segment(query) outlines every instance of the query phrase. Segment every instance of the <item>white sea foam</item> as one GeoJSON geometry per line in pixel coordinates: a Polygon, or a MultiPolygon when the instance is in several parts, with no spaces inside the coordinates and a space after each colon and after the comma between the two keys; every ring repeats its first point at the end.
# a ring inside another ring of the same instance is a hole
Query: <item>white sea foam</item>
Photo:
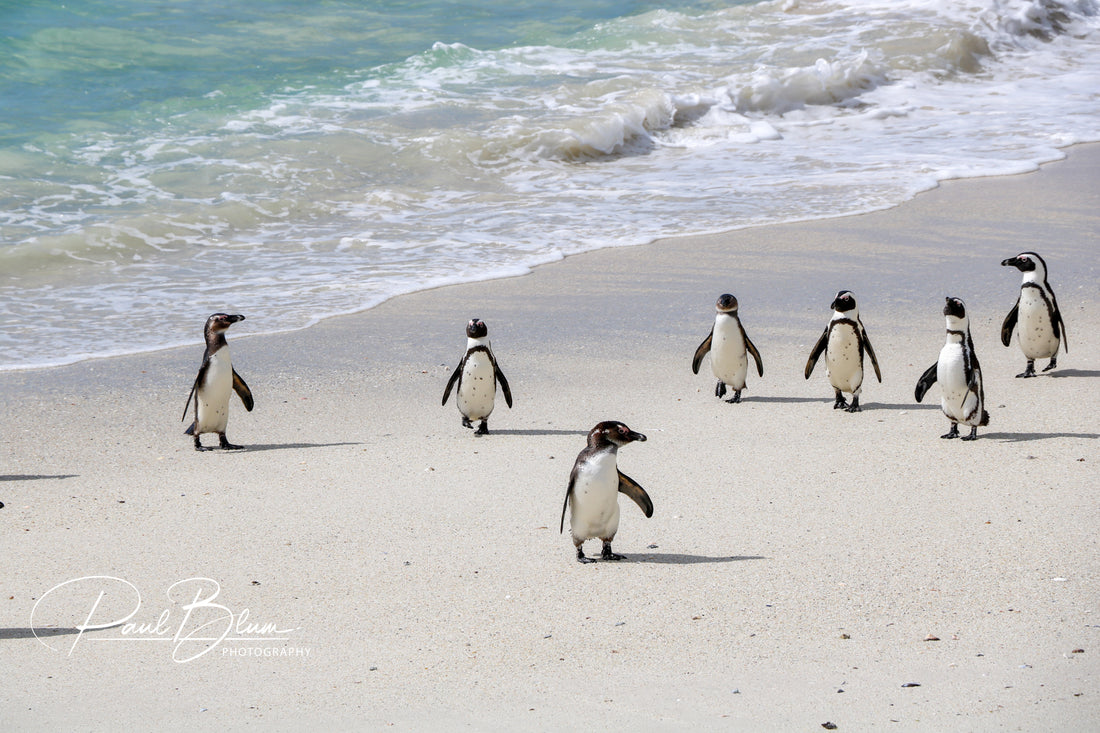
{"type": "MultiPolygon", "coordinates": [[[[578,251],[648,242],[658,237],[868,211],[892,206],[948,178],[1023,172],[1061,155],[1058,147],[1100,139],[1100,23],[1092,0],[909,0],[836,0],[826,3],[789,1],[739,5],[694,14],[664,10],[602,23],[564,43],[483,50],[461,42],[437,43],[405,60],[364,70],[341,82],[298,83],[249,108],[165,118],[163,124],[88,131],[66,150],[52,140],[0,152],[0,181],[10,192],[0,207],[0,351],[5,369],[56,364],[107,354],[96,350],[122,322],[156,324],[130,337],[136,351],[194,341],[208,312],[241,311],[263,332],[306,327],[322,317],[369,308],[397,294],[450,283],[514,275],[578,251]]],[[[234,96],[232,90],[204,93],[213,104],[234,96]]]]}

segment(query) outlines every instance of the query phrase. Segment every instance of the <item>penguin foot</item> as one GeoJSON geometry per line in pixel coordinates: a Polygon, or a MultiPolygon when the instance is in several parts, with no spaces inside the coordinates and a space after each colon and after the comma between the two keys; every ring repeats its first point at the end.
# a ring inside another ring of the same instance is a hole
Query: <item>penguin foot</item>
{"type": "Polygon", "coordinates": [[[197,451],[202,452],[213,449],[202,446],[199,435],[195,434],[193,439],[194,443],[194,449],[197,451]]]}
{"type": "Polygon", "coordinates": [[[242,449],[242,446],[229,443],[224,433],[220,433],[219,436],[219,443],[221,448],[225,450],[238,450],[242,449]]]}
{"type": "Polygon", "coordinates": [[[462,426],[469,429],[475,428],[471,421],[466,417],[462,417],[462,426]]]}
{"type": "Polygon", "coordinates": [[[480,425],[475,432],[476,435],[485,435],[490,434],[487,425],[487,420],[482,420],[480,425]]]}
{"type": "Polygon", "coordinates": [[[977,426],[973,426],[971,431],[969,435],[961,437],[961,440],[966,441],[971,441],[976,440],[978,436],[977,433],[977,426]]]}
{"type": "Polygon", "coordinates": [[[725,397],[726,390],[726,386],[724,382],[718,381],[716,385],[715,392],[715,396],[719,398],[725,397]]]}
{"type": "Polygon", "coordinates": [[[728,403],[733,404],[737,404],[741,403],[741,390],[737,390],[730,399],[724,400],[728,403]]]}
{"type": "Polygon", "coordinates": [[[953,439],[959,437],[958,428],[957,424],[952,424],[950,431],[946,434],[939,436],[943,439],[953,439]]]}
{"type": "Polygon", "coordinates": [[[846,409],[849,407],[848,403],[841,393],[837,392],[836,399],[833,406],[833,409],[846,409]]]}
{"type": "Polygon", "coordinates": [[[1057,362],[1056,357],[1052,357],[1050,361],[1046,367],[1041,371],[1045,372],[1049,371],[1057,367],[1057,362]]]}
{"type": "MultiPolygon", "coordinates": [[[[1030,378],[1036,376],[1033,360],[1028,360],[1026,368],[1024,372],[1015,376],[1018,378],[1030,378]]],[[[1051,368],[1049,365],[1047,369],[1051,368]]]]}
{"type": "Polygon", "coordinates": [[[597,562],[594,559],[586,557],[584,554],[582,546],[577,546],[577,562],[584,564],[589,564],[597,562]]]}
{"type": "Polygon", "coordinates": [[[861,412],[862,410],[859,404],[859,396],[853,398],[851,405],[843,409],[848,412],[851,413],[861,412]]]}
{"type": "Polygon", "coordinates": [[[624,559],[626,557],[612,552],[611,543],[609,542],[604,542],[601,554],[601,560],[619,561],[624,559]]]}

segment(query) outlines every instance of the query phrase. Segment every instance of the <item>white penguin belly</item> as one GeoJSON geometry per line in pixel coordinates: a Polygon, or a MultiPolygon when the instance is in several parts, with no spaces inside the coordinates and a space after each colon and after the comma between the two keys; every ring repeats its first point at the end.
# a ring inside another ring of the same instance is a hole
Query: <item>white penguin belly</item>
{"type": "Polygon", "coordinates": [[[616,534],[619,522],[618,487],[619,483],[616,456],[612,453],[606,453],[584,463],[580,468],[573,487],[570,521],[572,534],[576,538],[584,540],[597,537],[609,540],[616,534]]]}
{"type": "Polygon", "coordinates": [[[487,418],[493,410],[496,387],[494,369],[489,355],[482,352],[474,352],[465,362],[457,395],[457,404],[461,413],[470,420],[481,420],[487,418]]]}
{"type": "Polygon", "coordinates": [[[1047,305],[1038,290],[1032,287],[1022,288],[1019,304],[1017,329],[1020,347],[1027,359],[1050,358],[1056,356],[1059,348],[1059,339],[1055,337],[1053,327],[1047,305]]]}
{"type": "Polygon", "coordinates": [[[736,320],[728,316],[720,316],[716,321],[711,346],[711,365],[714,376],[737,392],[745,388],[748,366],[748,359],[744,338],[736,320]]]}
{"type": "Polygon", "coordinates": [[[863,379],[863,372],[860,356],[858,339],[851,325],[844,324],[831,327],[825,357],[830,384],[836,389],[858,395],[863,379]]]}
{"type": "Polygon", "coordinates": [[[225,433],[228,419],[229,402],[233,384],[233,371],[228,349],[223,347],[210,357],[204,381],[197,389],[196,434],[212,432],[225,433]]]}
{"type": "Polygon", "coordinates": [[[971,390],[966,378],[963,349],[960,343],[946,344],[941,351],[937,367],[937,380],[941,389],[941,407],[945,415],[953,421],[968,424],[975,421],[968,421],[968,416],[975,416],[980,420],[981,413],[978,394],[971,390]]]}

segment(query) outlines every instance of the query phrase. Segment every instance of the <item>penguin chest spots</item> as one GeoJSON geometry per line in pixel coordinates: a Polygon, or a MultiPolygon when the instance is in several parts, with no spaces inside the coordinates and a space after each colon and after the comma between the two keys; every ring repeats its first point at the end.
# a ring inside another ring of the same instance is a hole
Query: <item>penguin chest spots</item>
{"type": "Polygon", "coordinates": [[[471,353],[464,364],[457,396],[458,408],[463,415],[472,420],[486,419],[493,410],[496,387],[494,369],[489,355],[480,351],[471,353]]]}
{"type": "Polygon", "coordinates": [[[224,432],[227,424],[230,397],[232,390],[232,367],[228,349],[223,348],[210,356],[204,381],[199,386],[197,392],[197,432],[224,432]]]}
{"type": "Polygon", "coordinates": [[[863,372],[858,338],[853,326],[846,323],[834,325],[830,330],[825,357],[830,382],[834,388],[849,392],[853,392],[861,387],[863,372]]]}
{"type": "Polygon", "coordinates": [[[1059,347],[1059,340],[1054,334],[1050,311],[1047,302],[1035,287],[1022,288],[1018,313],[1018,330],[1020,347],[1028,359],[1048,358],[1056,355],[1059,347]]]}
{"type": "Polygon", "coordinates": [[[711,365],[714,376],[734,389],[739,390],[745,387],[748,364],[745,342],[738,322],[731,317],[721,316],[716,321],[711,346],[711,365]]]}
{"type": "Polygon", "coordinates": [[[573,489],[571,517],[571,529],[574,537],[586,539],[595,537],[610,538],[617,532],[619,517],[618,494],[618,473],[615,453],[609,453],[589,459],[579,466],[573,489]]]}

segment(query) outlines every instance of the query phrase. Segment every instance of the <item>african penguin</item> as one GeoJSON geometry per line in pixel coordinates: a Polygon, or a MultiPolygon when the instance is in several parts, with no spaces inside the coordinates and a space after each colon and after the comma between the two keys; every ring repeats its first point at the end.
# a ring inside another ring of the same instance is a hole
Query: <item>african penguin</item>
{"type": "Polygon", "coordinates": [[[219,435],[220,447],[224,449],[238,449],[242,446],[230,444],[226,437],[230,395],[235,390],[248,412],[254,408],[253,397],[247,385],[233,368],[225,334],[232,324],[245,319],[244,315],[231,315],[216,312],[207,319],[204,330],[206,349],[183,414],[184,421],[194,401],[195,419],[185,434],[194,436],[194,446],[197,451],[209,450],[201,445],[200,436],[204,433],[215,433],[219,435]]]}
{"type": "Polygon", "coordinates": [[[646,441],[646,436],[631,430],[621,422],[605,421],[598,424],[588,433],[586,446],[578,455],[571,472],[563,506],[559,531],[563,532],[566,509],[571,506],[570,518],[571,532],[579,563],[595,562],[584,555],[583,544],[587,539],[598,538],[603,542],[601,558],[605,560],[620,560],[624,557],[613,553],[611,543],[617,532],[620,515],[617,496],[620,491],[636,502],[647,518],[652,516],[653,504],[645,490],[617,468],[617,451],[620,446],[636,441],[646,441]]]}
{"type": "Polygon", "coordinates": [[[475,434],[481,435],[488,434],[487,419],[494,409],[495,395],[498,382],[510,409],[513,403],[509,385],[493,355],[484,322],[476,318],[469,321],[466,328],[467,339],[467,349],[448,381],[442,399],[442,405],[446,404],[453,387],[457,384],[456,401],[459,411],[463,416],[462,425],[470,429],[474,427],[471,421],[478,420],[482,421],[475,434]]]}
{"type": "Polygon", "coordinates": [[[940,437],[948,440],[959,436],[958,423],[971,426],[971,433],[961,440],[973,440],[977,438],[977,427],[988,425],[989,416],[984,407],[984,392],[981,369],[974,350],[964,303],[958,298],[948,297],[943,312],[946,319],[946,341],[940,353],[938,362],[925,371],[918,381],[915,391],[915,400],[920,403],[932,384],[938,382],[941,389],[941,408],[951,423],[950,431],[940,437]]]}
{"type": "Polygon", "coordinates": [[[809,378],[820,356],[824,353],[829,380],[835,391],[834,409],[844,409],[849,412],[861,412],[859,401],[864,374],[864,352],[869,356],[877,378],[881,384],[881,375],[876,356],[859,316],[857,305],[852,292],[845,290],[838,292],[830,306],[834,312],[832,318],[812,350],[805,367],[804,377],[809,378]],[[853,399],[850,407],[842,392],[852,393],[853,399]]]}
{"type": "Polygon", "coordinates": [[[1068,352],[1065,340],[1065,328],[1055,295],[1047,280],[1047,270],[1044,260],[1035,252],[1024,252],[1014,257],[1001,261],[1001,266],[1014,266],[1023,273],[1022,283],[1018,300],[1005,319],[1001,331],[1001,339],[1004,346],[1009,347],[1013,330],[1018,326],[1018,342],[1027,360],[1026,371],[1015,376],[1021,378],[1036,377],[1034,361],[1040,358],[1050,358],[1049,364],[1042,371],[1048,371],[1057,367],[1057,356],[1060,344],[1068,352]]]}
{"type": "Polygon", "coordinates": [[[759,376],[763,376],[762,360],[757,349],[747,335],[738,317],[738,301],[734,295],[724,294],[717,299],[715,320],[711,332],[696,350],[692,363],[693,374],[698,374],[701,363],[705,355],[710,351],[712,372],[718,380],[714,394],[720,398],[725,395],[727,386],[735,392],[727,402],[740,403],[741,393],[745,387],[748,368],[748,354],[752,355],[756,363],[759,376]]]}

